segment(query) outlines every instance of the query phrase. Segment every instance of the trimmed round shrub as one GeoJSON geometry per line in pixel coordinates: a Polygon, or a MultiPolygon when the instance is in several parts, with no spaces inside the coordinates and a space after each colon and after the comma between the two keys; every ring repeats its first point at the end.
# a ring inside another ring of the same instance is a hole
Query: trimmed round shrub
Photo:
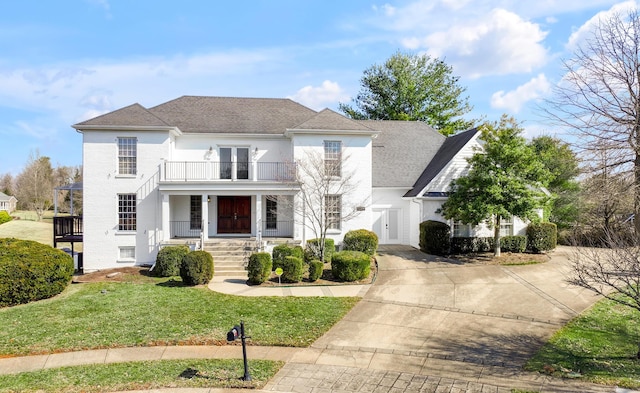
{"type": "Polygon", "coordinates": [[[293,256],[302,259],[304,258],[304,251],[302,247],[298,245],[281,244],[274,247],[272,252],[273,260],[272,269],[274,270],[279,267],[283,269],[284,259],[288,256],[293,256]]]}
{"type": "Polygon", "coordinates": [[[191,286],[208,284],[213,277],[214,273],[213,257],[206,251],[197,250],[190,252],[183,257],[180,269],[180,275],[184,284],[191,286]]]}
{"type": "Polygon", "coordinates": [[[283,270],[282,279],[286,282],[299,282],[302,280],[303,272],[303,261],[301,258],[293,256],[285,256],[282,268],[283,270]]]}
{"type": "Polygon", "coordinates": [[[313,282],[317,281],[322,275],[324,267],[324,263],[318,260],[313,260],[309,262],[309,280],[313,282]]]}
{"type": "Polygon", "coordinates": [[[186,245],[177,245],[173,246],[167,246],[160,249],[157,255],[155,264],[150,272],[153,276],[160,277],[171,277],[180,275],[180,267],[184,256],[192,250],[186,245]]]}
{"type": "Polygon", "coordinates": [[[422,251],[428,254],[437,255],[447,255],[450,251],[450,227],[446,223],[430,220],[420,223],[420,237],[419,244],[421,251],[422,251]]]}
{"type": "MultiPolygon", "coordinates": [[[[310,261],[314,259],[322,260],[320,253],[320,245],[321,239],[317,238],[307,240],[307,242],[304,255],[305,261],[310,261]]],[[[324,249],[324,262],[331,262],[332,256],[335,252],[335,243],[333,239],[329,238],[325,238],[324,249]]]]}
{"type": "Polygon", "coordinates": [[[371,256],[374,256],[378,246],[378,236],[374,232],[364,229],[360,229],[356,230],[352,230],[346,233],[343,239],[343,250],[363,252],[371,256]]]}
{"type": "Polygon", "coordinates": [[[350,282],[366,278],[370,274],[371,257],[363,252],[357,251],[342,251],[334,254],[331,263],[331,270],[334,277],[340,280],[350,282]]]}
{"type": "Polygon", "coordinates": [[[62,251],[34,241],[6,238],[0,240],[0,307],[17,305],[52,297],[60,293],[70,284],[74,269],[74,262],[71,256],[62,251]]]}
{"type": "Polygon", "coordinates": [[[521,236],[517,235],[515,236],[507,236],[501,237],[500,242],[500,247],[501,251],[506,252],[521,253],[525,252],[526,248],[527,242],[526,236],[521,236]]]}
{"type": "Polygon", "coordinates": [[[3,210],[4,211],[0,211],[0,224],[3,224],[12,220],[12,218],[9,214],[8,212],[3,210]]]}
{"type": "Polygon", "coordinates": [[[540,253],[545,251],[552,250],[557,246],[557,228],[556,224],[547,222],[541,223],[533,223],[529,224],[526,231],[527,237],[527,246],[528,250],[534,253],[540,253]]]}
{"type": "Polygon", "coordinates": [[[268,280],[271,274],[272,268],[272,258],[270,253],[266,252],[258,252],[250,255],[247,269],[248,271],[248,279],[249,283],[254,284],[260,284],[268,280]]]}

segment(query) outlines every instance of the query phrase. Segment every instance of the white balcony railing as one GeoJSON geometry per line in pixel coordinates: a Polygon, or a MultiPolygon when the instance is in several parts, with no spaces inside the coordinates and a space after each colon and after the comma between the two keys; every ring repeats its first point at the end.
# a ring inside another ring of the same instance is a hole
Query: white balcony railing
{"type": "Polygon", "coordinates": [[[264,181],[287,182],[295,180],[296,170],[295,164],[286,162],[259,162],[247,163],[225,162],[203,161],[166,161],[161,164],[161,181],[264,181]]]}

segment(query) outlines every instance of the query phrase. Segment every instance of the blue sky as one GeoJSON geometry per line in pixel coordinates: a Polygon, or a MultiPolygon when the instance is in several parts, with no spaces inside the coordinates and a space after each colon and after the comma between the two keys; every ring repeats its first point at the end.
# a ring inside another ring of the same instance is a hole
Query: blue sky
{"type": "Polygon", "coordinates": [[[553,1],[481,0],[332,1],[328,0],[239,0],[231,1],[65,0],[55,1],[23,0],[3,3],[0,26],[0,173],[19,174],[32,152],[50,157],[53,165],[81,165],[81,136],[70,125],[137,102],[148,108],[183,95],[195,95],[290,98],[317,110],[327,107],[336,110],[339,102],[347,103],[357,94],[362,71],[374,64],[380,64],[398,50],[440,57],[453,67],[474,108],[469,117],[497,120],[504,112],[523,122],[527,135],[558,134],[536,114],[536,105],[562,77],[561,59],[570,57],[575,44],[583,40],[595,18],[636,6],[636,1],[578,0],[553,1]]]}

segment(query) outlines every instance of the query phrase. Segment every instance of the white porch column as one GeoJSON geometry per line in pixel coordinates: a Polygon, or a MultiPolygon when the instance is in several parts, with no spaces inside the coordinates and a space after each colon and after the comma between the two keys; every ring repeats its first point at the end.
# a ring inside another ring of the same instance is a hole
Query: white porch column
{"type": "Polygon", "coordinates": [[[169,204],[170,196],[164,193],[161,196],[161,216],[162,240],[166,241],[170,239],[170,202],[169,204]]]}
{"type": "Polygon", "coordinates": [[[208,202],[208,195],[206,194],[201,195],[202,200],[202,204],[201,202],[202,208],[201,214],[202,220],[202,226],[203,238],[206,240],[209,236],[208,231],[209,215],[208,211],[209,207],[208,202]]]}
{"type": "Polygon", "coordinates": [[[257,193],[255,197],[256,199],[255,214],[256,230],[255,234],[257,239],[261,239],[262,237],[262,226],[263,228],[262,221],[262,195],[261,193],[257,193]]]}

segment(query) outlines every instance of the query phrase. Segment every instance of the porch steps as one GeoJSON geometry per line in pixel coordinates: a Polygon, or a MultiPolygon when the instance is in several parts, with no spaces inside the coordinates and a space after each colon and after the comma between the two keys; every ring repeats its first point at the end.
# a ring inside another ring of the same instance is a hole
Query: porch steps
{"type": "Polygon", "coordinates": [[[247,277],[246,265],[255,242],[250,239],[211,239],[204,242],[203,249],[211,254],[214,260],[214,276],[222,276],[247,277]]]}

